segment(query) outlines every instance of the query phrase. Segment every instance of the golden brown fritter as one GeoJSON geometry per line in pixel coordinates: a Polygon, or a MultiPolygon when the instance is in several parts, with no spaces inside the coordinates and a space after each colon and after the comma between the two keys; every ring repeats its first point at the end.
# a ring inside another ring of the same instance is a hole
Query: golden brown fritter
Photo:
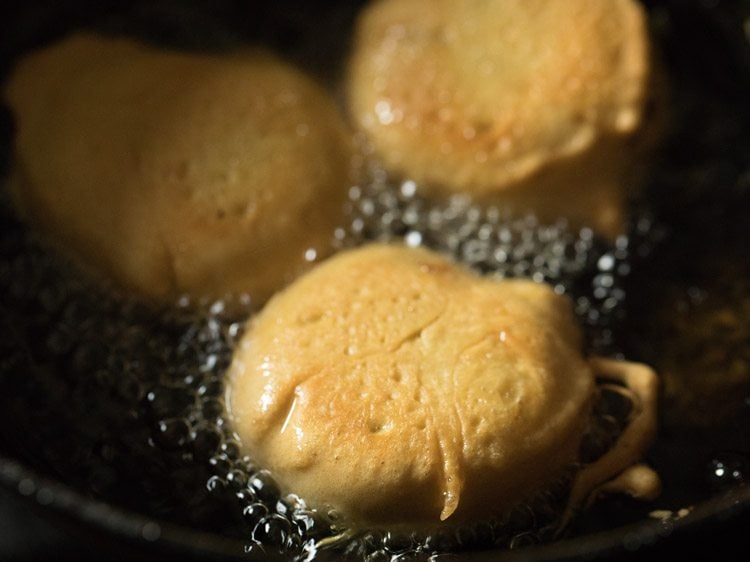
{"type": "Polygon", "coordinates": [[[359,21],[348,81],[350,109],[354,121],[366,134],[387,170],[416,181],[430,194],[466,193],[499,201],[522,212],[533,210],[546,221],[565,216],[576,226],[587,225],[610,237],[622,231],[624,188],[634,155],[632,135],[641,127],[651,76],[650,51],[644,11],[634,0],[571,0],[378,0],[365,10],[359,21]]]}
{"type": "MultiPolygon", "coordinates": [[[[581,354],[580,335],[568,300],[544,285],[522,280],[506,281],[483,279],[426,250],[375,245],[333,256],[275,296],[248,327],[229,372],[227,400],[234,426],[249,454],[273,473],[285,489],[298,494],[317,508],[332,507],[353,527],[400,527],[415,530],[500,517],[556,480],[577,463],[582,434],[589,420],[594,386],[593,369],[581,354]]],[[[653,420],[649,417],[625,447],[588,473],[574,488],[573,495],[579,503],[589,492],[634,462],[650,435],[653,420]]],[[[638,381],[653,382],[651,371],[638,381]]],[[[651,416],[653,403],[645,406],[651,416]]]]}
{"type": "Polygon", "coordinates": [[[121,285],[151,297],[172,298],[181,293],[211,297],[244,291],[261,301],[307,267],[308,248],[324,256],[340,216],[350,179],[350,138],[329,94],[301,72],[261,49],[214,55],[163,50],[130,40],[77,34],[21,60],[4,92],[17,121],[15,195],[23,214],[35,225],[121,285]]]}

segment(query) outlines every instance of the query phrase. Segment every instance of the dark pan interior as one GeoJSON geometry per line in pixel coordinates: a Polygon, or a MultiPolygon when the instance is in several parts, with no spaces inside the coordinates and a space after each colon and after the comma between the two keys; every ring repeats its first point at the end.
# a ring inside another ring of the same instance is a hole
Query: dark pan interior
{"type": "MultiPolygon", "coordinates": [[[[646,459],[664,475],[664,493],[655,505],[642,506],[621,498],[606,499],[576,524],[568,538],[556,543],[503,552],[461,554],[462,559],[552,560],[631,557],[648,551],[655,554],[696,553],[718,557],[748,542],[743,533],[750,523],[750,490],[744,483],[750,476],[750,380],[746,377],[730,385],[719,376],[723,365],[738,364],[745,374],[750,364],[750,229],[747,225],[750,192],[750,1],[647,1],[656,40],[672,83],[675,124],[647,184],[644,215],[654,225],[648,248],[627,280],[628,316],[618,328],[624,335],[617,344],[627,357],[685,372],[675,383],[682,393],[665,405],[660,435],[646,459]],[[714,312],[734,309],[740,324],[723,325],[714,312]],[[654,508],[688,514],[662,520],[647,516],[654,508]],[[718,349],[719,360],[703,362],[718,349]]],[[[5,389],[0,398],[0,483],[43,514],[88,540],[97,539],[103,547],[169,557],[269,559],[271,552],[246,551],[243,538],[221,533],[221,520],[206,528],[163,507],[137,501],[126,476],[139,473],[123,459],[106,487],[88,486],[88,475],[76,473],[76,461],[61,469],[40,451],[81,420],[63,415],[65,404],[50,406],[57,417],[24,416],[21,386],[34,379],[32,374],[58,366],[57,359],[46,357],[35,340],[35,326],[25,319],[39,305],[14,294],[9,265],[20,252],[39,251],[22,240],[26,231],[9,210],[3,194],[0,207],[2,235],[0,239],[0,381],[5,389]],[[55,431],[35,434],[40,423],[56,424],[55,431]]],[[[356,13],[364,2],[333,2],[324,7],[297,0],[258,5],[237,1],[160,2],[34,2],[6,4],[0,22],[0,68],[3,78],[20,55],[79,27],[138,36],[157,43],[191,49],[222,50],[247,42],[264,42],[332,85],[340,78],[356,13]]],[[[12,160],[13,120],[5,106],[0,112],[0,176],[6,175],[12,160]]],[[[109,431],[129,431],[128,424],[93,412],[90,424],[107,423],[109,431]]],[[[205,487],[206,473],[185,476],[181,484],[205,487]]],[[[48,276],[38,288],[40,296],[56,282],[48,276]]],[[[133,317],[147,322],[143,312],[129,310],[133,317]]],[[[98,315],[121,313],[114,308],[98,315]]]]}

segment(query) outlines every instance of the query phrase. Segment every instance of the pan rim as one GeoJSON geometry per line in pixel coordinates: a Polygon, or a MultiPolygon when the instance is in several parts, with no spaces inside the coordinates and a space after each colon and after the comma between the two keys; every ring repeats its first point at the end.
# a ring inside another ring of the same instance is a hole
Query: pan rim
{"type": "MultiPolygon", "coordinates": [[[[282,560],[286,558],[264,550],[247,551],[248,542],[241,539],[203,531],[184,525],[156,518],[87,496],[59,480],[41,475],[21,461],[0,454],[0,487],[37,508],[43,517],[54,515],[65,517],[70,521],[105,533],[108,538],[175,554],[179,553],[227,559],[258,560],[282,560]]],[[[704,523],[720,523],[750,512],[750,486],[740,485],[723,492],[718,493],[698,503],[684,516],[661,519],[652,517],[605,530],[513,550],[482,550],[451,554],[452,559],[469,558],[473,561],[498,560],[505,562],[582,559],[590,560],[619,553],[635,555],[638,551],[669,541],[704,523]]]]}

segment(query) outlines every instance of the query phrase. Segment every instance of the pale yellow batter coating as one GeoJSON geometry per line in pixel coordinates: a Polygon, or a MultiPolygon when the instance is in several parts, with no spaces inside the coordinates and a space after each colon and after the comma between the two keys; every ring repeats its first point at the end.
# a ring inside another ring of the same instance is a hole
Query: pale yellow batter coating
{"type": "Polygon", "coordinates": [[[253,49],[212,55],[164,50],[126,39],[79,34],[21,59],[4,92],[17,122],[15,196],[22,213],[39,228],[118,284],[147,296],[171,299],[182,293],[211,298],[244,291],[261,301],[306,268],[314,252],[319,258],[329,252],[332,233],[339,222],[350,179],[350,138],[329,94],[302,73],[265,50],[253,49]]]}
{"type": "MultiPolygon", "coordinates": [[[[581,339],[568,299],[555,294],[549,287],[524,280],[502,281],[481,278],[427,250],[375,245],[334,255],[275,296],[248,326],[227,376],[227,401],[233,423],[247,452],[272,472],[286,490],[295,492],[318,509],[334,508],[354,527],[400,527],[413,530],[499,517],[576,465],[581,435],[589,419],[594,386],[594,371],[581,353],[581,339]]],[[[630,451],[618,456],[616,467],[593,465],[580,485],[576,485],[577,503],[585,499],[586,493],[635,461],[645,443],[631,436],[630,451]]]]}
{"type": "Polygon", "coordinates": [[[636,0],[377,0],[366,9],[359,20],[348,80],[350,110],[355,123],[365,132],[388,171],[416,180],[428,194],[439,195],[459,192],[499,201],[520,211],[534,211],[544,219],[567,218],[576,226],[587,225],[610,237],[622,231],[624,192],[635,155],[633,135],[642,127],[652,72],[651,58],[645,14],[636,0]]]}

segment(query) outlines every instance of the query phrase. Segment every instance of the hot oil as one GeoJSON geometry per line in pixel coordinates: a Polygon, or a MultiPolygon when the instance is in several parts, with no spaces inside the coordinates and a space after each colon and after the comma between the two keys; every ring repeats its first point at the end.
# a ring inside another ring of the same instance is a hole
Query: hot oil
{"type": "MultiPolygon", "coordinates": [[[[482,547],[516,548],[550,539],[564,502],[565,480],[518,508],[509,519],[425,536],[372,531],[338,540],[335,517],[315,512],[294,495],[282,495],[270,473],[243,455],[224,413],[222,375],[252,310],[252,300],[200,304],[183,299],[172,307],[155,309],[89,279],[72,264],[51,250],[6,210],[0,248],[0,292],[6,334],[1,372],[6,388],[14,390],[4,395],[4,449],[89,495],[156,517],[244,539],[250,548],[278,548],[291,556],[306,557],[329,540],[353,558],[378,559],[482,547]]],[[[669,337],[669,330],[641,339],[625,327],[651,322],[653,307],[639,308],[646,293],[652,304],[658,302],[644,265],[663,259],[668,246],[651,213],[634,210],[630,236],[621,236],[612,245],[597,239],[589,230],[571,231],[564,222],[541,225],[533,216],[512,217],[493,207],[480,207],[460,198],[438,204],[420,198],[412,182],[392,183],[376,170],[372,182],[351,189],[347,224],[334,234],[339,247],[355,246],[372,240],[431,246],[484,274],[498,277],[529,277],[573,298],[592,353],[617,354],[624,350],[647,358],[647,344],[669,337]]],[[[700,472],[703,485],[692,488],[694,496],[681,495],[670,482],[684,482],[684,466],[673,456],[684,440],[674,419],[652,454],[667,486],[666,508],[683,506],[711,491],[744,482],[748,457],[710,450],[708,438],[738,422],[736,417],[706,429],[705,441],[692,454],[692,471],[700,472]]],[[[592,452],[611,442],[621,428],[604,400],[597,409],[599,423],[586,440],[592,452]]],[[[726,291],[726,283],[746,295],[740,278],[725,280],[724,293],[713,294],[710,284],[704,288],[705,298],[719,302],[736,294],[726,291]]],[[[618,521],[634,521],[645,516],[650,507],[618,506],[618,521]]],[[[663,260],[661,275],[672,280],[681,266],[663,260]]],[[[703,345],[721,334],[699,333],[703,345]]],[[[655,351],[681,344],[662,340],[655,351]]],[[[583,533],[597,525],[581,526],[575,532],[583,533]]]]}
{"type": "MultiPolygon", "coordinates": [[[[749,462],[750,383],[740,373],[747,369],[748,314],[722,315],[748,299],[747,269],[742,269],[744,216],[747,207],[749,149],[743,130],[742,93],[706,105],[707,95],[715,96],[706,69],[726,60],[713,37],[691,36],[693,46],[706,57],[705,68],[681,51],[691,24],[679,10],[674,19],[660,22],[667,61],[677,78],[679,126],[654,171],[642,201],[632,209],[628,234],[608,245],[587,229],[571,230],[564,222],[542,225],[532,216],[508,216],[501,208],[481,207],[459,197],[440,204],[421,199],[413,182],[391,180],[375,167],[371,181],[351,189],[347,223],[334,234],[341,248],[372,241],[399,240],[436,249],[487,275],[531,278],[571,297],[586,334],[588,352],[646,361],[665,373],[663,380],[679,390],[663,404],[661,433],[646,459],[658,469],[666,486],[663,498],[644,507],[615,499],[602,503],[581,520],[573,532],[578,534],[643,518],[652,509],[677,510],[746,482],[749,462]],[[696,347],[715,352],[708,383],[692,366],[688,351],[696,347]],[[722,419],[709,414],[724,409],[729,394],[736,405],[722,419]],[[709,385],[705,398],[692,390],[691,378],[709,385]]],[[[224,414],[222,376],[246,319],[253,311],[253,302],[180,303],[156,310],[93,282],[17,222],[5,204],[0,239],[0,310],[3,320],[0,378],[8,392],[2,393],[2,450],[91,496],[159,518],[241,538],[251,550],[261,544],[303,557],[315,552],[315,544],[336,533],[335,519],[311,511],[299,497],[282,495],[270,474],[242,455],[224,414]]],[[[550,489],[512,515],[511,520],[422,537],[373,531],[339,544],[354,557],[381,559],[472,547],[519,547],[548,539],[565,490],[550,489]]],[[[588,442],[594,452],[618,433],[617,419],[601,400],[599,430],[588,442]]]]}
{"type": "MultiPolygon", "coordinates": [[[[441,552],[471,547],[519,547],[551,538],[565,501],[566,477],[502,520],[426,535],[366,532],[333,540],[339,532],[334,514],[316,513],[295,495],[282,495],[271,474],[243,454],[224,412],[223,376],[247,318],[254,312],[251,299],[197,303],[183,298],[172,307],[154,308],[95,281],[25,228],[6,208],[1,245],[0,298],[7,334],[1,371],[5,384],[15,391],[5,396],[7,419],[14,423],[4,425],[7,448],[30,464],[90,495],[149,515],[235,536],[265,548],[277,548],[294,556],[310,556],[320,544],[331,543],[355,558],[441,552]]],[[[609,248],[586,231],[570,232],[562,222],[545,227],[531,216],[508,218],[498,209],[478,207],[459,199],[440,207],[420,199],[409,182],[397,185],[376,181],[351,190],[348,226],[335,232],[336,243],[344,248],[375,240],[405,240],[407,244],[431,246],[486,274],[534,277],[538,282],[551,281],[560,293],[579,294],[577,312],[593,333],[592,345],[602,350],[613,344],[613,327],[624,299],[595,292],[599,286],[622,292],[620,281],[600,283],[601,275],[621,276],[627,272],[627,239],[609,248]]],[[[597,457],[622,428],[603,416],[587,439],[589,460],[597,457]]]]}
{"type": "Polygon", "coordinates": [[[376,168],[369,173],[372,181],[362,187],[356,186],[350,190],[349,212],[352,218],[347,229],[339,229],[336,234],[341,246],[360,244],[369,241],[389,242],[398,241],[410,246],[425,246],[446,255],[484,275],[500,278],[526,278],[551,285],[557,293],[571,296],[576,312],[587,332],[587,344],[590,352],[611,354],[618,350],[617,329],[624,316],[624,281],[630,273],[632,253],[642,257],[649,254],[659,235],[658,229],[652,229],[652,218],[645,209],[633,209],[633,224],[629,235],[621,235],[612,243],[600,239],[590,228],[572,229],[563,218],[552,224],[541,223],[533,214],[513,215],[501,206],[475,204],[468,197],[456,196],[444,202],[432,202],[419,196],[417,184],[409,180],[396,184],[388,181],[385,172],[376,168]]]}

